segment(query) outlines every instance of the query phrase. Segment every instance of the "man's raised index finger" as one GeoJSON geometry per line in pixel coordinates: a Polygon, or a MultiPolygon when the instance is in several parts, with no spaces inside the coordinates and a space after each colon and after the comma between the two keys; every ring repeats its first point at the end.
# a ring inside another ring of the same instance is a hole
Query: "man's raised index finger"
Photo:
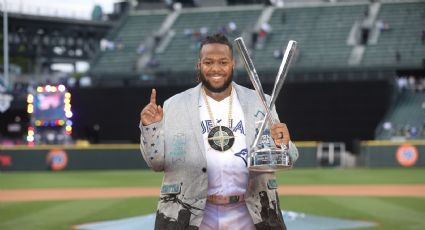
{"type": "Polygon", "coordinates": [[[150,98],[150,103],[152,103],[156,105],[156,89],[152,89],[152,92],[150,98]]]}

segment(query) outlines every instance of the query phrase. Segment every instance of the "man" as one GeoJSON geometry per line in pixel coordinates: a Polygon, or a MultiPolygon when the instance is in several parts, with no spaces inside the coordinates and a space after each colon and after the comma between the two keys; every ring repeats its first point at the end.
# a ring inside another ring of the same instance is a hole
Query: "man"
{"type": "MultiPolygon", "coordinates": [[[[164,103],[164,108],[156,104],[156,89],[152,90],[150,102],[141,112],[141,152],[146,162],[154,171],[165,171],[156,218],[155,229],[236,229],[286,229],[279,205],[275,173],[249,172],[247,166],[247,154],[256,134],[256,126],[263,118],[264,110],[256,92],[231,82],[235,65],[232,46],[225,36],[218,34],[206,37],[201,44],[197,66],[200,85],[173,96],[164,103]]],[[[284,123],[276,123],[264,133],[268,134],[262,140],[263,145],[275,143],[278,147],[282,144],[289,144],[290,156],[298,156],[296,146],[290,140],[289,131],[284,123]]]]}

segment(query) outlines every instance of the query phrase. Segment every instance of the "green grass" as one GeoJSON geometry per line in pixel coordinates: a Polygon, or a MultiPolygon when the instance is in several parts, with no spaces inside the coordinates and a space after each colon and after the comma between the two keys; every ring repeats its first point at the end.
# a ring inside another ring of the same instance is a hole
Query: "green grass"
{"type": "Polygon", "coordinates": [[[282,209],[311,214],[357,220],[371,221],[378,224],[378,226],[370,229],[389,229],[393,230],[418,229],[425,229],[425,222],[423,221],[425,216],[425,197],[418,198],[402,197],[336,197],[302,196],[283,196],[281,199],[281,205],[282,209]]]}
{"type": "MultiPolygon", "coordinates": [[[[73,225],[85,223],[131,217],[147,214],[154,213],[156,209],[157,198],[131,198],[127,199],[110,199],[67,201],[25,202],[0,203],[0,229],[15,230],[27,229],[42,230],[55,230],[70,229],[73,225]]],[[[425,198],[377,197],[333,197],[299,196],[281,196],[281,206],[283,209],[310,214],[376,222],[380,226],[371,229],[401,229],[425,229],[425,223],[423,219],[425,216],[425,198]]]]}
{"type": "MultiPolygon", "coordinates": [[[[4,172],[0,173],[0,188],[5,189],[32,188],[48,188],[91,187],[159,187],[161,183],[163,174],[147,170],[125,170],[121,171],[73,171],[51,172],[4,172]]],[[[278,173],[278,181],[280,185],[291,184],[295,185],[310,184],[425,184],[425,168],[420,168],[406,169],[402,168],[394,169],[297,169],[278,173]]]]}
{"type": "MultiPolygon", "coordinates": [[[[155,212],[158,198],[137,198],[78,200],[23,202],[0,202],[0,229],[11,230],[31,229],[52,230],[71,229],[71,226],[84,223],[138,216],[155,212]]],[[[373,221],[380,225],[374,229],[425,229],[425,197],[351,197],[339,196],[335,197],[325,196],[282,196],[280,200],[282,209],[312,214],[359,220],[373,221]]],[[[100,187],[129,187],[160,186],[163,174],[149,171],[130,171],[78,171],[50,172],[0,172],[0,189],[37,188],[100,187]]],[[[409,169],[400,168],[394,169],[297,169],[278,173],[279,185],[301,184],[425,184],[425,169],[419,168],[409,169]]]]}
{"type": "Polygon", "coordinates": [[[0,203],[0,229],[9,230],[20,230],[24,229],[29,230],[69,230],[73,225],[99,221],[103,221],[136,216],[154,213],[158,198],[129,198],[127,199],[109,199],[87,200],[62,201],[28,202],[10,202],[0,203]]]}
{"type": "Polygon", "coordinates": [[[163,173],[159,173],[148,170],[118,170],[116,171],[70,171],[48,172],[10,172],[0,173],[0,188],[7,189],[38,188],[67,188],[76,187],[80,188],[111,187],[159,187],[161,184],[163,173]]]}
{"type": "Polygon", "coordinates": [[[279,172],[277,177],[279,184],[290,184],[294,185],[311,184],[425,184],[425,168],[385,168],[363,169],[338,169],[340,168],[332,169],[299,169],[295,168],[294,170],[279,172]]]}

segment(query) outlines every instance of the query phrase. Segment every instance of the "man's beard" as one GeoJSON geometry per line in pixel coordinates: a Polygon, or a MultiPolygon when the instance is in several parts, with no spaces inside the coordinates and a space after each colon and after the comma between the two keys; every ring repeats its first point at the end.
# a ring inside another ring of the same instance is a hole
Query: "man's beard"
{"type": "Polygon", "coordinates": [[[232,71],[229,78],[224,83],[221,87],[215,87],[210,84],[210,82],[208,82],[204,75],[200,70],[199,72],[199,76],[202,83],[206,89],[212,92],[217,93],[223,92],[223,91],[227,89],[232,82],[233,76],[233,69],[232,71]]]}

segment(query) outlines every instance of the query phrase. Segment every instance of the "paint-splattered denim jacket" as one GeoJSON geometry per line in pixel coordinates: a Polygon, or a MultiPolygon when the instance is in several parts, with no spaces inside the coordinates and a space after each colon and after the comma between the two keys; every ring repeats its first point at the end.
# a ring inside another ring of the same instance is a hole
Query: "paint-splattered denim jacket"
{"type": "MultiPolygon", "coordinates": [[[[204,143],[201,132],[201,124],[198,106],[201,87],[201,84],[172,97],[164,103],[164,116],[162,121],[146,126],[140,125],[141,133],[141,142],[140,146],[143,157],[149,166],[155,171],[164,171],[164,177],[162,183],[155,224],[155,229],[161,230],[166,229],[198,229],[202,221],[204,208],[206,203],[208,183],[207,164],[204,143]]],[[[250,214],[257,229],[286,229],[280,210],[277,189],[276,177],[274,173],[268,173],[250,172],[248,186],[245,196],[245,200],[250,214]]],[[[246,126],[246,137],[247,145],[251,144],[255,138],[256,126],[264,116],[264,109],[255,91],[233,83],[236,92],[244,113],[246,126]]],[[[298,151],[294,144],[290,142],[289,151],[294,163],[298,155],[298,151]]],[[[272,114],[277,118],[275,109],[272,114]]]]}

